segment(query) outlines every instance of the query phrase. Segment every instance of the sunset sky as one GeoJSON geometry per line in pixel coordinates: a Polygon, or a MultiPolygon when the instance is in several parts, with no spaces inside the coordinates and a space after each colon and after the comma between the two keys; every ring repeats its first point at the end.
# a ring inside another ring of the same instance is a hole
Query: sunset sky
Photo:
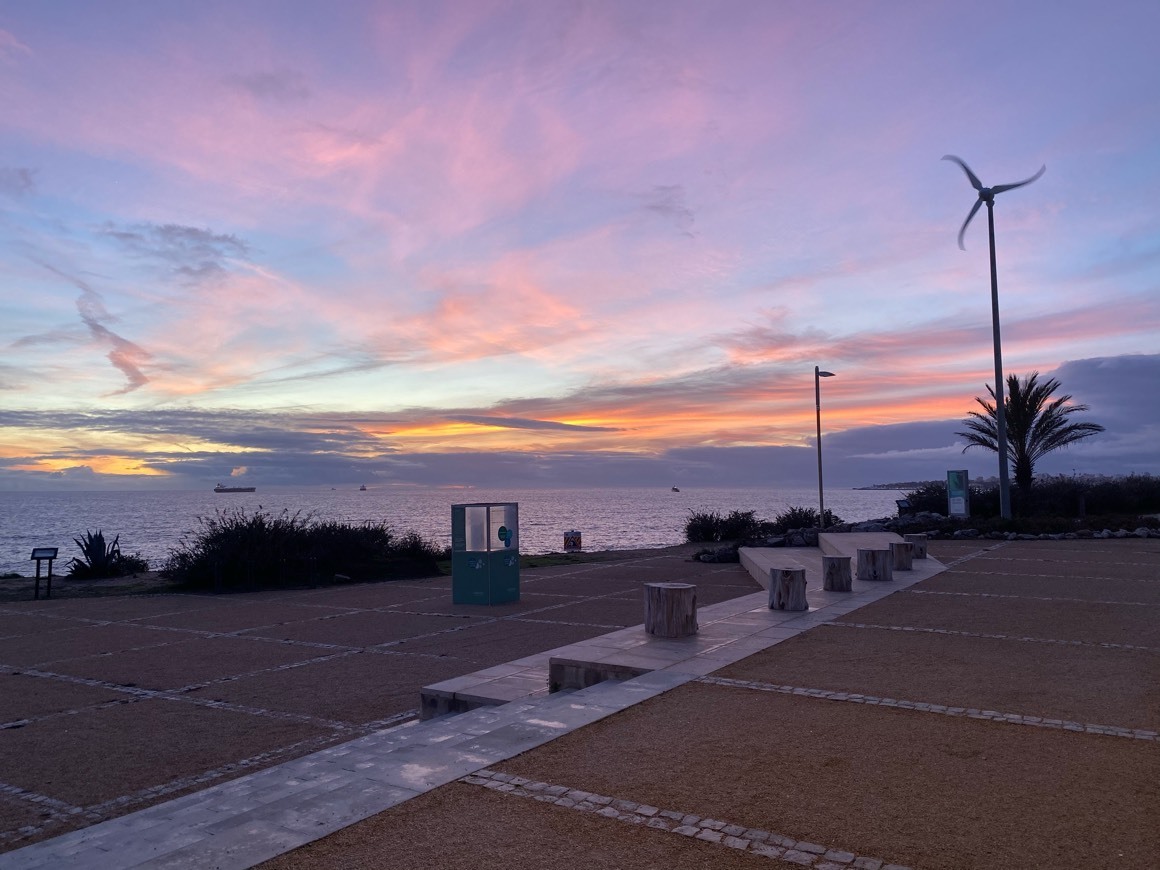
{"type": "Polygon", "coordinates": [[[1150,2],[526,2],[21,2],[0,0],[0,489],[206,487],[226,478],[256,486],[416,483],[451,485],[796,485],[815,481],[813,366],[837,373],[821,385],[828,479],[838,486],[942,477],[950,467],[995,474],[994,454],[961,453],[960,421],[993,377],[986,210],[979,212],[960,251],[955,238],[977,195],[946,154],[961,155],[986,185],[1020,181],[1047,165],[1040,181],[999,196],[995,210],[1005,371],[1052,373],[1108,432],[1042,463],[1049,473],[1160,472],[1160,3],[1150,2]]]}

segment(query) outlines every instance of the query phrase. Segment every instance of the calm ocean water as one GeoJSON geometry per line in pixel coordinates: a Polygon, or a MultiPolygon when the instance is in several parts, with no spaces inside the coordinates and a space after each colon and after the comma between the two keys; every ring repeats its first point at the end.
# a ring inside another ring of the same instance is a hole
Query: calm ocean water
{"type": "MultiPolygon", "coordinates": [[[[754,510],[759,518],[770,519],[790,506],[817,507],[816,489],[686,489],[679,492],[650,488],[489,490],[371,487],[366,491],[347,489],[289,488],[237,494],[186,491],[34,493],[0,492],[0,572],[35,573],[29,556],[34,546],[57,546],[61,551],[53,573],[63,574],[69,559],[80,554],[72,539],[101,529],[109,540],[118,534],[123,552],[141,554],[155,569],[162,565],[170,549],[199,528],[198,517],[211,517],[220,509],[295,513],[348,523],[383,522],[399,532],[414,531],[443,546],[449,545],[451,504],[481,502],[519,502],[521,552],[532,554],[562,551],[565,530],[581,530],[584,550],[610,550],[668,546],[684,542],[684,525],[690,511],[754,510]]],[[[826,507],[848,522],[894,515],[897,490],[834,490],[826,492],[826,507]]]]}

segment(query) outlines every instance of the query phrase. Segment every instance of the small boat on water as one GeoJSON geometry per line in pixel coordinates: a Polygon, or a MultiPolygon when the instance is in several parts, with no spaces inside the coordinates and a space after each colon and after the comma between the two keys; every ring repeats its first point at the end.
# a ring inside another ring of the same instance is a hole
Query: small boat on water
{"type": "Polygon", "coordinates": [[[677,486],[673,486],[671,489],[672,492],[680,492],[680,490],[677,486]]]}
{"type": "Polygon", "coordinates": [[[367,491],[367,487],[364,485],[360,485],[359,490],[362,491],[367,491]]]}
{"type": "Polygon", "coordinates": [[[249,493],[257,491],[255,487],[236,487],[226,486],[220,483],[215,486],[213,491],[216,493],[249,493]]]}

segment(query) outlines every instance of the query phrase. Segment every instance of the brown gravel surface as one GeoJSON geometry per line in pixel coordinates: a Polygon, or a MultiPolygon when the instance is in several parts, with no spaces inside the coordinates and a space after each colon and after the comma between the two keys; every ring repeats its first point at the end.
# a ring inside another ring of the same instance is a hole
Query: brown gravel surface
{"type": "Polygon", "coordinates": [[[904,591],[857,610],[839,620],[846,622],[938,628],[1015,636],[1118,644],[1160,648],[1160,615],[1156,608],[1079,602],[919,594],[904,591]]]}
{"type": "Polygon", "coordinates": [[[1114,868],[1151,866],[1160,846],[1160,755],[1155,744],[692,683],[497,766],[504,772],[753,827],[915,867],[1055,867],[1114,868]]]}
{"type": "Polygon", "coordinates": [[[648,829],[519,798],[497,794],[477,786],[453,783],[259,866],[263,870],[411,870],[422,866],[447,870],[508,870],[525,867],[548,868],[578,867],[599,870],[653,870],[657,868],[688,868],[694,870],[757,870],[779,866],[764,858],[648,829]]]}
{"type": "Polygon", "coordinates": [[[820,688],[884,697],[1131,728],[1160,729],[1160,652],[1147,652],[882,630],[845,628],[840,626],[822,626],[716,672],[715,676],[810,688],[820,688]]]}
{"type": "Polygon", "coordinates": [[[210,710],[174,701],[143,700],[41,721],[33,726],[2,732],[6,757],[3,782],[80,806],[97,804],[160,783],[166,783],[254,755],[270,745],[290,744],[326,732],[314,726],[283,720],[255,721],[254,717],[226,710],[210,710]]]}
{"type": "Polygon", "coordinates": [[[1154,580],[1136,579],[1123,579],[1113,576],[1086,576],[1078,577],[1046,572],[1030,576],[1012,571],[1013,566],[1005,565],[1006,571],[985,573],[950,570],[927,581],[922,588],[933,590],[1038,597],[1072,598],[1087,601],[1117,601],[1147,603],[1160,608],[1160,576],[1154,580]]]}

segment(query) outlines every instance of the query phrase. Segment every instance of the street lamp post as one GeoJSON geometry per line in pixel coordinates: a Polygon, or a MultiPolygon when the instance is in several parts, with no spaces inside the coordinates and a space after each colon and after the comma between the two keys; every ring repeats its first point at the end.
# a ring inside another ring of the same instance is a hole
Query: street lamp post
{"type": "Polygon", "coordinates": [[[823,485],[821,439],[820,416],[820,377],[834,377],[834,373],[827,371],[822,371],[815,365],[815,399],[817,434],[816,438],[818,462],[819,510],[819,528],[825,528],[824,494],[823,485]]]}

